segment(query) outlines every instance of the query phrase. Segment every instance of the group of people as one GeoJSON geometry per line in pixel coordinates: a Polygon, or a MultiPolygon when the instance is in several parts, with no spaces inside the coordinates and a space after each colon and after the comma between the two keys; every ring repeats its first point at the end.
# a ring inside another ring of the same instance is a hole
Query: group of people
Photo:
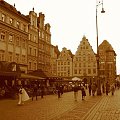
{"type": "MultiPolygon", "coordinates": [[[[112,96],[113,94],[114,96],[115,88],[115,84],[114,83],[110,85],[107,81],[106,84],[102,84],[102,93],[106,93],[107,96],[111,91],[112,96]]],[[[89,90],[89,95],[92,96],[90,95],[94,96],[98,88],[97,89],[97,85],[94,81],[92,85],[91,82],[88,86],[89,90]]]]}
{"type": "Polygon", "coordinates": [[[84,100],[86,95],[85,86],[83,85],[82,84],[80,88],[79,87],[77,84],[78,83],[76,83],[73,88],[74,94],[74,98],[76,102],[78,98],[78,93],[79,89],[81,90],[82,100],[84,100]]]}
{"type": "MultiPolygon", "coordinates": [[[[30,98],[27,92],[23,87],[24,86],[20,85],[18,91],[18,105],[20,105],[24,104],[24,102],[29,100],[30,98]]],[[[32,96],[31,97],[33,102],[34,98],[37,100],[38,98],[38,88],[37,84],[34,84],[32,88],[32,96]]],[[[41,98],[43,98],[44,94],[44,86],[41,86],[41,98]]]]}
{"type": "MultiPolygon", "coordinates": [[[[76,102],[78,98],[78,90],[80,89],[81,90],[81,94],[82,100],[84,100],[86,95],[86,86],[85,85],[81,85],[80,88],[77,84],[76,82],[73,88],[74,94],[74,98],[76,102]]],[[[114,95],[115,89],[115,84],[114,83],[110,85],[107,81],[105,85],[103,83],[102,88],[102,93],[106,93],[107,96],[111,91],[111,95],[114,95]]],[[[89,96],[95,96],[97,92],[97,90],[98,88],[96,83],[94,81],[91,85],[91,82],[88,86],[89,96]]]]}
{"type": "MultiPolygon", "coordinates": [[[[74,98],[76,102],[78,98],[78,91],[81,90],[81,99],[84,100],[85,100],[86,92],[86,86],[84,85],[78,86],[78,85],[76,82],[73,88],[74,94],[74,98]]],[[[24,101],[26,101],[30,99],[30,98],[26,91],[22,86],[21,84],[18,91],[19,100],[18,98],[18,105],[24,104],[24,101]]],[[[102,87],[102,91],[104,94],[105,92],[107,96],[108,94],[111,90],[111,94],[114,95],[115,89],[115,84],[110,85],[108,82],[104,85],[103,83],[102,87]]],[[[95,96],[97,89],[97,85],[94,81],[91,85],[91,83],[88,85],[89,95],[95,96]]],[[[31,98],[32,96],[32,102],[34,98],[34,96],[37,101],[37,98],[38,94],[37,90],[38,92],[38,88],[37,84],[34,84],[33,88],[32,89],[32,94],[31,98]]],[[[62,95],[64,90],[64,86],[63,85],[60,85],[56,86],[58,97],[59,99],[62,95]]],[[[41,98],[43,98],[44,94],[44,86],[41,86],[41,98]]]]}

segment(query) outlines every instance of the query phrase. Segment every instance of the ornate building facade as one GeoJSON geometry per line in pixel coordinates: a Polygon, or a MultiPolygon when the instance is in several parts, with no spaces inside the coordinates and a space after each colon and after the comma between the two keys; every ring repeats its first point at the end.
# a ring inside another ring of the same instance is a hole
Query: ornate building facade
{"type": "Polygon", "coordinates": [[[26,17],[28,17],[30,21],[29,28],[29,32],[28,47],[28,72],[30,72],[36,70],[37,70],[38,65],[37,67],[38,61],[38,35],[37,20],[37,13],[34,12],[34,8],[33,11],[30,11],[28,16],[26,17]]]}
{"type": "Polygon", "coordinates": [[[40,69],[44,72],[52,74],[51,73],[51,67],[50,63],[51,55],[51,48],[52,46],[51,41],[50,24],[48,23],[46,24],[44,23],[45,19],[45,15],[41,13],[40,12],[38,17],[37,15],[38,14],[34,12],[34,9],[28,13],[30,14],[26,16],[20,13],[15,7],[15,5],[13,6],[9,4],[3,0],[0,0],[0,61],[16,62],[16,63],[20,64],[22,72],[27,73],[40,69]]]}
{"type": "Polygon", "coordinates": [[[49,74],[51,74],[51,67],[50,63],[51,55],[51,46],[52,48],[51,42],[51,38],[50,25],[49,23],[45,24],[44,23],[45,15],[41,13],[39,13],[38,21],[37,25],[38,23],[38,35],[39,33],[38,42],[39,47],[38,52],[38,69],[41,69],[45,72],[49,74]]]}
{"type": "Polygon", "coordinates": [[[27,47],[28,35],[28,31],[29,19],[18,11],[16,10],[15,6],[10,5],[4,1],[0,1],[0,61],[16,62],[16,63],[20,64],[22,73],[23,72],[27,72],[27,47]]]}
{"type": "Polygon", "coordinates": [[[92,81],[97,75],[97,69],[96,56],[90,44],[86,38],[87,37],[83,36],[82,41],[80,43],[73,59],[73,76],[80,77],[80,78],[85,80],[86,81],[92,81]]]}
{"type": "Polygon", "coordinates": [[[60,77],[68,78],[72,77],[73,73],[73,63],[72,65],[73,61],[73,55],[71,51],[66,49],[65,46],[60,53],[60,54],[57,60],[57,75],[60,77]]]}

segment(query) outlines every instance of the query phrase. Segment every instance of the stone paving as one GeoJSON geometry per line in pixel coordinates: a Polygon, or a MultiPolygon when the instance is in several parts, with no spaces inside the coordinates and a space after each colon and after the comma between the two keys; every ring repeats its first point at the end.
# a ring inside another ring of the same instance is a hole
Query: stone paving
{"type": "Polygon", "coordinates": [[[82,101],[81,98],[81,92],[79,92],[78,101],[74,101],[74,99],[73,92],[65,93],[63,95],[59,100],[57,97],[57,95],[50,95],[46,96],[42,99],[39,97],[37,101],[36,100],[32,101],[31,100],[27,102],[23,105],[21,106],[17,106],[17,100],[0,100],[0,120],[120,120],[120,90],[117,90],[114,96],[109,95],[109,96],[104,95],[100,96],[88,96],[88,93],[86,99],[87,100],[82,101]]]}

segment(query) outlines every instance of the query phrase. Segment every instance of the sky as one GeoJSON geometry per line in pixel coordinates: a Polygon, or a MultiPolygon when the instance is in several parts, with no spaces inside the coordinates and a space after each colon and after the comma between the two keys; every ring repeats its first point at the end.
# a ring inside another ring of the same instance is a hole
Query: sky
{"type": "MultiPolygon", "coordinates": [[[[29,11],[32,11],[34,6],[34,10],[38,15],[40,11],[41,12],[46,15],[45,16],[45,24],[48,23],[51,25],[51,43],[56,46],[57,44],[60,51],[61,51],[63,47],[65,47],[70,50],[74,55],[82,39],[82,37],[85,35],[93,49],[95,53],[97,52],[96,31],[96,7],[98,0],[5,0],[8,4],[14,5],[15,2],[15,5],[16,9],[22,13],[22,14],[27,15],[29,14],[29,11]]],[[[119,14],[120,9],[119,4],[120,6],[120,0],[103,0],[103,7],[104,7],[105,13],[101,13],[102,8],[102,4],[97,7],[98,27],[98,43],[101,44],[103,40],[107,40],[112,46],[117,55],[116,58],[117,74],[120,74],[120,47],[119,49],[120,41],[120,13],[119,14]]],[[[101,3],[102,1],[102,0],[99,0],[101,3]]]]}

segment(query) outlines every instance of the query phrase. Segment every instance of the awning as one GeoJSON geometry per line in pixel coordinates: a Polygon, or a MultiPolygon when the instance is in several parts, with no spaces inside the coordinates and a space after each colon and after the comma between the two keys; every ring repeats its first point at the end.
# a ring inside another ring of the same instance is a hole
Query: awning
{"type": "Polygon", "coordinates": [[[0,76],[5,77],[3,76],[8,77],[19,77],[20,75],[20,73],[14,72],[10,72],[0,71],[0,76]]]}
{"type": "Polygon", "coordinates": [[[20,79],[30,79],[37,80],[41,80],[46,79],[38,76],[35,76],[28,74],[21,73],[20,79]]]}
{"type": "Polygon", "coordinates": [[[8,77],[15,78],[20,77],[21,73],[21,72],[20,68],[18,64],[14,62],[0,61],[0,77],[10,78],[8,77]]]}

